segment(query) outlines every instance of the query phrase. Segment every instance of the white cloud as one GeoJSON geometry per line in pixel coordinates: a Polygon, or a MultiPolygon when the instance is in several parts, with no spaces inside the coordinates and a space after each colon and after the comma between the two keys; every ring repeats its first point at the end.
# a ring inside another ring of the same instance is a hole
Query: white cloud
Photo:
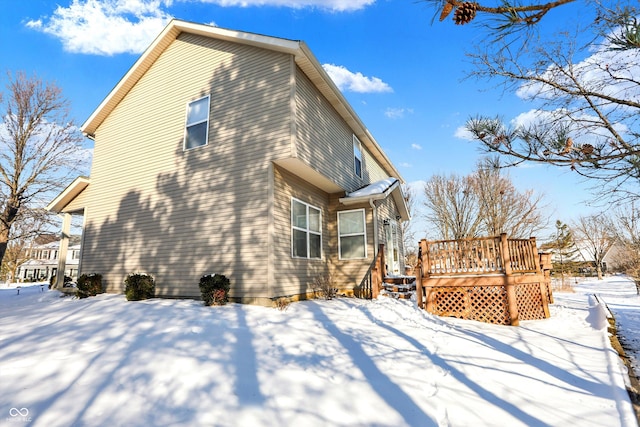
{"type": "MultiPolygon", "coordinates": [[[[640,96],[640,90],[635,78],[640,72],[636,50],[615,50],[607,40],[593,48],[593,53],[582,61],[570,66],[565,64],[564,69],[556,65],[552,65],[540,74],[542,78],[570,88],[575,86],[575,82],[565,75],[570,74],[583,86],[598,93],[624,99],[634,99],[640,96]]],[[[537,82],[529,82],[521,85],[515,93],[522,99],[531,99],[538,97],[545,99],[554,99],[560,94],[552,86],[537,82]]]]}
{"type": "MultiPolygon", "coordinates": [[[[68,7],[58,6],[51,16],[43,17],[27,21],[25,25],[29,28],[51,35],[61,40],[65,50],[74,53],[109,55],[124,53],[142,53],[173,17],[167,9],[173,4],[180,2],[195,2],[216,4],[225,7],[273,6],[299,9],[304,8],[315,8],[335,12],[346,12],[358,10],[373,4],[376,0],[73,0],[68,7]]],[[[353,91],[359,92],[359,84],[369,87],[389,88],[386,84],[375,78],[369,80],[358,73],[353,80],[353,91]]]]}
{"type": "Polygon", "coordinates": [[[467,130],[466,126],[460,126],[455,130],[454,135],[456,138],[471,141],[475,140],[472,133],[467,130]]]}
{"type": "Polygon", "coordinates": [[[411,146],[412,149],[418,150],[422,150],[422,146],[416,143],[412,143],[411,146]]]}
{"type": "Polygon", "coordinates": [[[399,166],[406,168],[411,168],[412,166],[412,164],[406,162],[403,162],[399,163],[399,166]]]}
{"type": "Polygon", "coordinates": [[[403,118],[406,112],[407,113],[411,114],[413,113],[413,109],[398,108],[388,108],[385,112],[385,116],[389,118],[394,119],[403,118]]]}
{"type": "Polygon", "coordinates": [[[58,6],[51,17],[28,21],[27,27],[41,31],[59,38],[62,42],[65,50],[75,53],[110,55],[122,53],[141,53],[162,30],[172,17],[162,10],[162,6],[171,5],[171,0],[74,0],[68,7],[58,6]]]}
{"type": "Polygon", "coordinates": [[[343,66],[339,66],[332,64],[325,64],[322,66],[340,90],[362,93],[368,93],[391,92],[393,91],[391,87],[380,79],[376,77],[365,77],[361,72],[353,73],[343,66]]]}

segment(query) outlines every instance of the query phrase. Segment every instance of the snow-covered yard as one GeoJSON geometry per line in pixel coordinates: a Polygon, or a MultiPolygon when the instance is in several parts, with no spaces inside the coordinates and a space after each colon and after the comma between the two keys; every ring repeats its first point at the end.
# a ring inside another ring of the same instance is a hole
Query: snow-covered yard
{"type": "Polygon", "coordinates": [[[603,282],[588,281],[576,287],[577,293],[556,293],[551,319],[521,322],[520,328],[434,317],[415,307],[415,302],[382,298],[372,301],[342,298],[330,301],[310,301],[292,304],[285,310],[233,304],[222,307],[205,307],[196,301],[159,299],[129,303],[120,295],[103,295],[86,299],[60,298],[58,291],[41,291],[39,286],[23,287],[18,296],[16,289],[0,286],[0,425],[61,426],[507,426],[637,426],[619,360],[609,344],[603,312],[589,293],[598,292],[618,317],[618,327],[625,333],[640,334],[639,299],[631,282],[616,277],[603,282]]]}

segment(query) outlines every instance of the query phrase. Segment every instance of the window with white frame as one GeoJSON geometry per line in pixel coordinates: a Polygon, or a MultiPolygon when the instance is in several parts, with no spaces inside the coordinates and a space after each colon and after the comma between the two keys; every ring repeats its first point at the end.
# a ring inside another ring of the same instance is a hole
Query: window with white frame
{"type": "Polygon", "coordinates": [[[353,140],[354,162],[354,174],[360,178],[362,178],[362,155],[361,144],[358,138],[353,134],[353,140]]]}
{"type": "Polygon", "coordinates": [[[292,256],[299,258],[321,259],[322,250],[322,240],[321,227],[322,221],[320,209],[292,197],[291,209],[292,239],[292,256]]]}
{"type": "Polygon", "coordinates": [[[187,113],[185,129],[184,145],[184,149],[187,150],[208,144],[209,117],[210,103],[210,97],[208,96],[190,102],[187,107],[187,113]]]}
{"type": "Polygon", "coordinates": [[[358,259],[367,257],[366,240],[366,234],[365,209],[358,209],[356,210],[342,211],[338,212],[339,255],[340,259],[358,259]]]}

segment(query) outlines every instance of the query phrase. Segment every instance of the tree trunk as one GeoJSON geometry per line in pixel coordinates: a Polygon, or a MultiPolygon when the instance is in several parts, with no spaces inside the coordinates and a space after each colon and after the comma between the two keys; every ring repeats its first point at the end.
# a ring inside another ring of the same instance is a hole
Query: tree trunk
{"type": "Polygon", "coordinates": [[[0,222],[0,265],[2,262],[7,249],[9,237],[9,230],[5,225],[0,222]]]}

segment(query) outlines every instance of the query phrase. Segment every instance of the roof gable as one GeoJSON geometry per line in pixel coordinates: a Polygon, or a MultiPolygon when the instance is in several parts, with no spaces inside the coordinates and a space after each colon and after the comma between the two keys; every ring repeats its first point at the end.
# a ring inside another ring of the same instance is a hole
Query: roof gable
{"type": "Polygon", "coordinates": [[[81,127],[84,134],[91,137],[106,118],[166,49],[182,33],[188,33],[262,48],[293,55],[297,65],[309,78],[316,87],[331,104],[345,121],[368,150],[385,169],[389,175],[402,180],[399,173],[352,108],[304,42],[285,39],[226,29],[174,19],[165,28],[134,64],[81,127]]]}

